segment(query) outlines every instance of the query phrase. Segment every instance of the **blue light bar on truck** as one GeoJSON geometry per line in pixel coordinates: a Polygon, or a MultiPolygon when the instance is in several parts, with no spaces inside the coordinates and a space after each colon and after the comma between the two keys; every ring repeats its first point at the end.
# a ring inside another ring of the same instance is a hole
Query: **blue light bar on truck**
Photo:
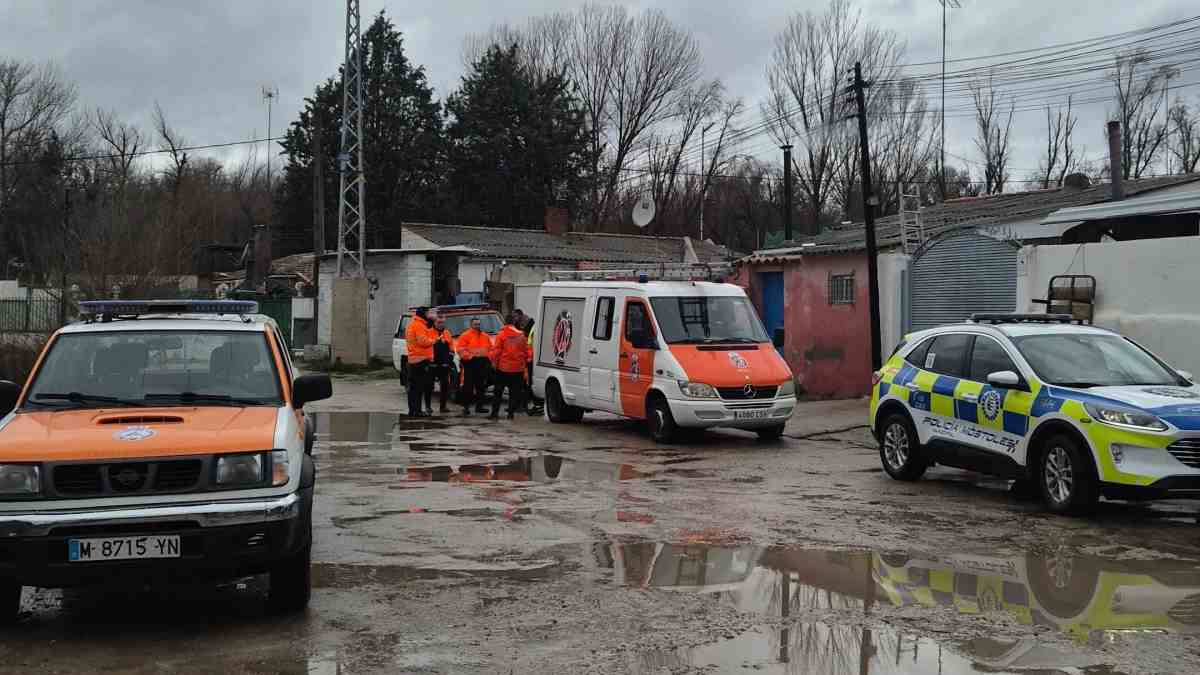
{"type": "Polygon", "coordinates": [[[79,306],[82,313],[96,316],[113,317],[131,317],[145,315],[180,314],[237,315],[258,314],[258,302],[241,300],[156,300],[142,301],[122,300],[80,301],[79,306]]]}

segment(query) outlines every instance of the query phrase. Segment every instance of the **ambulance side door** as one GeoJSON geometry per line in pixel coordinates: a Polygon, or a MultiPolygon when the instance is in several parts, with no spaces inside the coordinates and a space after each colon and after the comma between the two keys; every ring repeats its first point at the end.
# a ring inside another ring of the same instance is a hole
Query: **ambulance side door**
{"type": "Polygon", "coordinates": [[[617,296],[612,290],[601,289],[597,295],[591,324],[582,328],[590,332],[587,351],[585,355],[587,365],[589,397],[597,409],[615,411],[619,411],[619,407],[614,407],[617,385],[615,377],[621,340],[618,330],[620,313],[623,309],[623,299],[617,296]]]}
{"type": "Polygon", "coordinates": [[[646,418],[646,395],[654,379],[654,363],[658,342],[648,302],[639,296],[628,296],[625,300],[624,318],[620,332],[618,387],[620,394],[621,414],[637,419],[646,418]]]}

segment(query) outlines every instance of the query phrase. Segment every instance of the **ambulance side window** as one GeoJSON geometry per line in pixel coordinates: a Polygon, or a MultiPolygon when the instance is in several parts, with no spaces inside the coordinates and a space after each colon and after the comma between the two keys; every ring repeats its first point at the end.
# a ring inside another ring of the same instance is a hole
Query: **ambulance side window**
{"type": "Polygon", "coordinates": [[[609,341],[612,336],[612,327],[615,302],[615,298],[611,297],[600,297],[597,304],[593,337],[597,340],[609,341]]]}
{"type": "Polygon", "coordinates": [[[1002,371],[1011,371],[1019,375],[1019,371],[1001,345],[993,339],[985,336],[976,336],[971,360],[970,379],[979,382],[986,382],[989,374],[1002,371]]]}
{"type": "Polygon", "coordinates": [[[654,349],[654,340],[650,322],[645,305],[640,302],[630,302],[627,306],[625,336],[635,349],[654,349]]]}

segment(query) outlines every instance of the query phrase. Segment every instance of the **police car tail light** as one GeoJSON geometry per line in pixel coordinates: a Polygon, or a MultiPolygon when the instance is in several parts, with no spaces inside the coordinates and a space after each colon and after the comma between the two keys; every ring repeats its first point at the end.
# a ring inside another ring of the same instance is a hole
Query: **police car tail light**
{"type": "Polygon", "coordinates": [[[1165,431],[1169,428],[1164,422],[1154,415],[1140,411],[1091,403],[1084,403],[1085,409],[1091,417],[1102,423],[1117,427],[1147,431],[1165,431]]]}
{"type": "Polygon", "coordinates": [[[881,381],[883,376],[882,370],[878,371],[874,371],[872,374],[872,386],[878,385],[881,381]]]}

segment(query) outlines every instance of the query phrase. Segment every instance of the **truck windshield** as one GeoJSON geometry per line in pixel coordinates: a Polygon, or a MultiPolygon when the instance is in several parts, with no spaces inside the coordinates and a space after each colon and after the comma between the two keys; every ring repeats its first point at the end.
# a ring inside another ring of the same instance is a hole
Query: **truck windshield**
{"type": "Polygon", "coordinates": [[[24,408],[32,409],[162,405],[281,405],[280,379],[264,333],[251,332],[188,331],[150,332],[115,331],[60,335],[36,372],[24,408]]]}
{"type": "Polygon", "coordinates": [[[481,323],[481,330],[486,333],[495,334],[499,332],[503,325],[499,315],[495,313],[481,313],[479,314],[465,314],[449,315],[444,317],[446,328],[452,336],[457,337],[470,328],[470,322],[474,319],[479,319],[481,323]]]}
{"type": "Polygon", "coordinates": [[[720,297],[667,297],[651,298],[651,304],[663,336],[667,343],[687,344],[723,343],[756,344],[770,342],[761,322],[749,301],[743,297],[724,296],[720,297]]]}
{"type": "Polygon", "coordinates": [[[1061,386],[1082,387],[1144,385],[1188,385],[1185,381],[1140,347],[1117,335],[1044,334],[1013,338],[1013,342],[1040,378],[1048,383],[1061,386]]]}

